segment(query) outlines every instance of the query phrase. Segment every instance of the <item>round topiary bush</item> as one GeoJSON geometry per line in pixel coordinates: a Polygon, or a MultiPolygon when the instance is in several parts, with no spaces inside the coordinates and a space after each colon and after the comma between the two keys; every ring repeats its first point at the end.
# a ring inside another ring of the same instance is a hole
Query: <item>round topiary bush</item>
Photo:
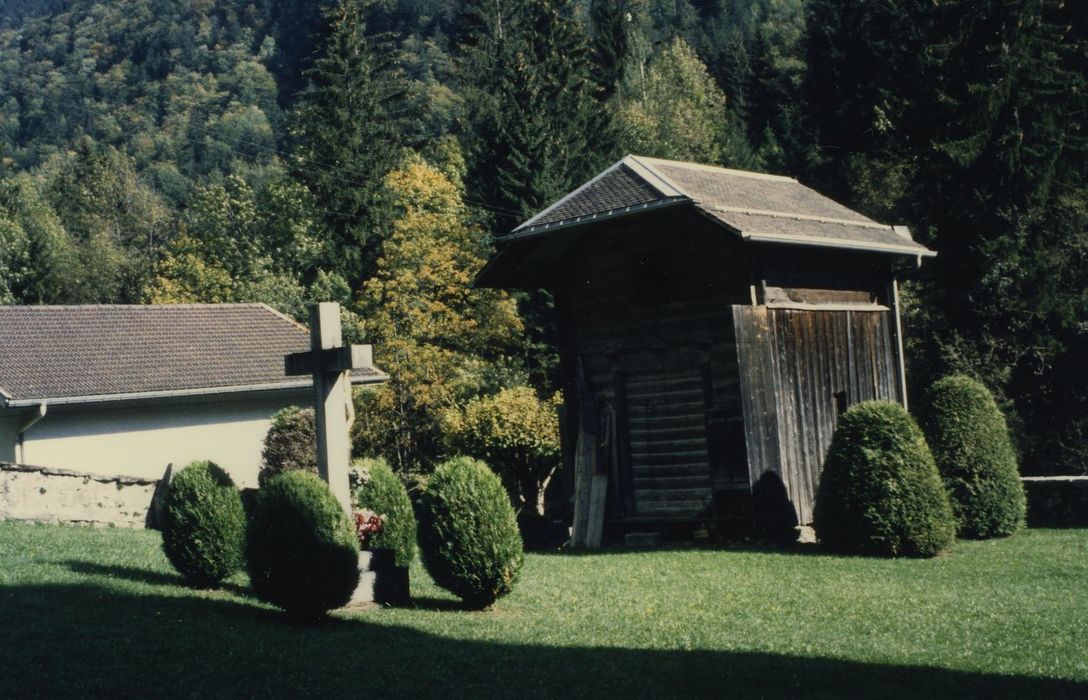
{"type": "Polygon", "coordinates": [[[937,381],[929,390],[929,409],[924,419],[925,432],[939,471],[949,494],[960,536],[973,538],[985,538],[1010,535],[1023,525],[1026,511],[1026,500],[1006,422],[989,390],[981,383],[967,376],[955,375],[937,381]]]}
{"type": "Polygon", "coordinates": [[[354,490],[354,498],[359,507],[372,511],[383,517],[383,530],[372,536],[370,543],[373,548],[387,548],[395,550],[396,564],[408,567],[415,555],[417,532],[417,525],[411,502],[405,487],[383,458],[358,460],[353,464],[357,475],[357,484],[354,490]]]}
{"type": "Polygon", "coordinates": [[[273,415],[269,430],[265,438],[262,453],[262,462],[258,476],[259,484],[263,487],[268,480],[283,472],[298,470],[318,474],[316,452],[316,433],[314,411],[310,409],[301,409],[292,406],[282,409],[273,415]]]}
{"type": "Polygon", "coordinates": [[[249,527],[247,566],[254,591],[262,599],[301,617],[318,617],[328,610],[343,606],[348,602],[358,583],[358,542],[353,524],[326,484],[315,475],[301,471],[289,471],[272,478],[259,490],[253,515],[249,527]]]}
{"type": "Polygon", "coordinates": [[[880,555],[934,556],[951,545],[955,535],[955,523],[947,495],[940,480],[930,451],[918,426],[901,405],[888,402],[864,402],[849,409],[840,418],[830,446],[819,485],[814,513],[814,526],[822,544],[833,550],[880,555]]]}
{"type": "Polygon", "coordinates": [[[178,472],[171,481],[164,500],[161,526],[164,552],[173,566],[190,584],[203,587],[214,586],[243,566],[246,522],[240,493],[227,473],[211,461],[198,461],[190,464],[178,472]]]}
{"type": "Polygon", "coordinates": [[[484,609],[511,590],[523,563],[523,545],[513,508],[500,479],[484,463],[465,457],[458,457],[440,465],[429,480],[423,493],[423,521],[420,533],[421,552],[426,569],[437,584],[460,597],[468,609],[484,609]]]}

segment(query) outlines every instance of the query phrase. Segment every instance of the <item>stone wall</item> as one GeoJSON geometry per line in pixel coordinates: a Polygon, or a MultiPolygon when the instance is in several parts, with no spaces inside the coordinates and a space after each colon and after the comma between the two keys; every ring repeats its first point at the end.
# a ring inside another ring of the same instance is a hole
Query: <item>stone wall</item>
{"type": "Polygon", "coordinates": [[[1023,477],[1028,506],[1027,513],[1028,524],[1033,527],[1088,527],[1088,477],[1080,476],[1055,476],[1053,477],[1023,477]]]}
{"type": "Polygon", "coordinates": [[[159,480],[123,476],[90,474],[60,469],[22,465],[0,462],[0,520],[78,523],[132,527],[145,527],[151,525],[149,513],[159,480]]]}

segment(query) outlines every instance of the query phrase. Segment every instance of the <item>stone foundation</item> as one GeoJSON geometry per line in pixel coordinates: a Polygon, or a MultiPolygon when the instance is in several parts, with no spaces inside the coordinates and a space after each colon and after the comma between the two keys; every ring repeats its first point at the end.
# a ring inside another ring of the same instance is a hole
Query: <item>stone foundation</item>
{"type": "Polygon", "coordinates": [[[1088,527],[1088,476],[1055,476],[1053,477],[1022,477],[1027,499],[1027,519],[1030,527],[1088,527]]]}
{"type": "Polygon", "coordinates": [[[0,462],[0,520],[75,523],[132,527],[146,527],[151,525],[149,513],[159,480],[154,480],[113,475],[90,474],[60,469],[11,464],[0,462]]]}

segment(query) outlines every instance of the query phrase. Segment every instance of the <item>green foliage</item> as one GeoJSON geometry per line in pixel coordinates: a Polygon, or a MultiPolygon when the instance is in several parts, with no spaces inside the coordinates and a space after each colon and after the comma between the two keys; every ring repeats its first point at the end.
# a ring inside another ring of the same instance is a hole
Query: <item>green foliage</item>
{"type": "Polygon", "coordinates": [[[317,474],[316,439],[315,417],[313,409],[301,409],[292,406],[280,410],[273,415],[271,425],[265,437],[262,452],[262,461],[258,476],[259,483],[262,487],[272,478],[282,473],[292,471],[303,471],[317,474]]]}
{"type": "Polygon", "coordinates": [[[924,423],[925,431],[938,468],[950,497],[960,536],[978,538],[1010,535],[1023,525],[1026,513],[1025,495],[1005,420],[988,389],[978,381],[962,374],[939,379],[929,390],[929,404],[924,423]]]}
{"type": "Polygon", "coordinates": [[[291,470],[265,482],[258,493],[255,511],[249,526],[247,567],[254,591],[262,599],[301,617],[312,618],[348,603],[359,579],[358,561],[359,545],[353,524],[325,483],[311,473],[291,470]]]}
{"type": "Polygon", "coordinates": [[[592,30],[589,55],[593,66],[593,79],[597,86],[596,98],[600,101],[607,101],[623,84],[637,38],[635,34],[635,15],[638,11],[637,0],[591,0],[589,13],[592,30]]]}
{"type": "Polygon", "coordinates": [[[507,482],[515,501],[539,514],[543,512],[543,487],[560,463],[559,425],[557,407],[562,401],[558,394],[546,401],[540,400],[532,388],[523,385],[504,389],[491,396],[473,398],[462,409],[453,409],[446,414],[444,427],[452,453],[468,455],[494,465],[507,482]]]}
{"type": "Polygon", "coordinates": [[[592,175],[607,154],[596,154],[593,142],[601,127],[588,69],[586,35],[576,18],[573,0],[540,0],[522,3],[469,0],[463,3],[455,55],[471,128],[465,140],[469,167],[468,187],[471,198],[482,203],[493,219],[495,234],[506,233],[592,175]]]}
{"type": "Polygon", "coordinates": [[[860,3],[843,0],[815,0],[808,4],[807,113],[814,147],[813,180],[827,192],[882,219],[909,222],[916,236],[941,253],[922,268],[910,323],[915,328],[911,372],[919,387],[950,372],[970,372],[995,390],[1023,449],[1025,472],[1083,471],[1088,449],[1088,425],[1083,418],[1088,402],[1088,373],[1078,370],[1088,357],[1088,337],[1081,322],[1088,307],[1088,205],[1088,163],[1082,118],[1088,98],[1088,66],[1083,49],[1088,41],[1088,15],[1075,3],[953,0],[937,3],[860,3]]]}
{"type": "MultiPolygon", "coordinates": [[[[147,288],[147,298],[152,303],[212,303],[261,301],[299,319],[304,317],[307,292],[302,283],[327,248],[314,233],[318,216],[313,197],[302,185],[281,177],[270,179],[257,190],[240,177],[231,175],[220,183],[196,189],[193,202],[186,214],[183,232],[167,245],[155,267],[155,276],[147,288]]],[[[324,299],[334,274],[322,272],[313,282],[317,287],[309,292],[324,299]]]]}
{"type": "Polygon", "coordinates": [[[659,53],[651,63],[637,97],[619,104],[616,114],[621,150],[626,152],[673,159],[743,168],[754,167],[755,161],[742,130],[727,117],[726,98],[696,54],[682,39],[677,38],[659,53]]]}
{"type": "MultiPolygon", "coordinates": [[[[139,172],[168,173],[157,187],[173,180],[178,204],[195,179],[215,173],[265,167],[275,156],[275,124],[280,120],[276,83],[266,67],[262,50],[274,19],[266,7],[246,0],[224,0],[214,3],[165,3],[154,0],[132,0],[123,4],[82,0],[73,0],[63,11],[21,24],[16,31],[0,33],[0,64],[5,66],[0,96],[10,128],[0,128],[1,153],[21,170],[33,170],[87,137],[97,144],[111,146],[133,159],[139,172]]],[[[95,182],[81,181],[93,190],[95,182]]]]}
{"type": "Polygon", "coordinates": [[[201,587],[214,586],[243,567],[246,521],[240,493],[227,473],[210,461],[199,461],[189,464],[174,476],[166,493],[161,530],[163,550],[173,566],[191,585],[201,587]]]}
{"type": "Polygon", "coordinates": [[[324,207],[324,218],[334,241],[324,265],[355,284],[368,276],[385,223],[380,193],[385,176],[395,166],[398,153],[399,103],[403,92],[398,75],[389,62],[392,50],[367,34],[363,9],[372,3],[358,0],[341,0],[325,9],[325,27],[320,53],[307,73],[309,87],[299,95],[293,118],[292,134],[297,143],[294,162],[295,172],[324,207]]]}
{"type": "Polygon", "coordinates": [[[389,236],[382,242],[375,275],[365,282],[356,307],[361,323],[361,335],[375,344],[375,362],[391,376],[389,384],[363,393],[356,420],[356,452],[382,455],[400,471],[429,467],[439,452],[442,413],[471,396],[480,368],[502,356],[522,327],[512,300],[505,292],[472,289],[472,279],[484,263],[488,248],[486,233],[469,221],[460,190],[441,172],[416,157],[410,157],[386,179],[386,187],[394,218],[389,236]]]}
{"type": "Polygon", "coordinates": [[[901,405],[888,402],[863,402],[852,407],[840,417],[821,475],[814,514],[814,526],[821,542],[830,549],[875,555],[931,557],[939,554],[954,542],[955,522],[950,505],[929,449],[918,426],[901,405]]]}
{"type": "Polygon", "coordinates": [[[28,282],[30,259],[30,242],[25,232],[18,223],[7,218],[0,217],[0,304],[12,304],[18,299],[24,286],[28,282]]]}
{"type": "Polygon", "coordinates": [[[383,458],[355,460],[353,465],[354,479],[354,500],[359,507],[375,512],[383,518],[383,530],[372,537],[371,546],[378,548],[390,548],[394,550],[397,564],[401,566],[409,566],[415,556],[417,532],[417,525],[411,502],[404,484],[393,472],[383,458]]]}
{"type": "Polygon", "coordinates": [[[138,178],[133,160],[113,148],[97,146],[83,139],[73,152],[55,156],[34,176],[24,174],[0,182],[0,219],[6,219],[22,231],[12,243],[21,244],[28,263],[17,271],[21,278],[12,290],[13,301],[28,303],[112,303],[137,301],[149,276],[154,257],[169,230],[167,209],[160,196],[138,178]]]}
{"type": "Polygon", "coordinates": [[[423,493],[423,511],[425,519],[420,532],[420,542],[423,560],[428,572],[437,584],[460,597],[466,606],[472,609],[485,609],[512,589],[523,563],[523,547],[513,508],[499,478],[482,462],[459,456],[439,466],[429,480],[423,493]]]}

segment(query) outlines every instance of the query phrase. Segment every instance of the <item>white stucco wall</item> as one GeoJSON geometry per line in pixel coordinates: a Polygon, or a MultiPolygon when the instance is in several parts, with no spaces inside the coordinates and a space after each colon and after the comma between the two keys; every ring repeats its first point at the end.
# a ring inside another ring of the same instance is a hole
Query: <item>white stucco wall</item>
{"type": "MultiPolygon", "coordinates": [[[[274,413],[285,406],[300,403],[301,396],[242,400],[214,401],[120,407],[50,407],[46,416],[25,434],[22,463],[100,474],[113,474],[154,479],[160,479],[169,463],[177,469],[194,460],[209,459],[227,470],[240,487],[256,486],[262,442],[274,413]]],[[[0,431],[0,459],[4,458],[4,434],[0,431]]]]}

